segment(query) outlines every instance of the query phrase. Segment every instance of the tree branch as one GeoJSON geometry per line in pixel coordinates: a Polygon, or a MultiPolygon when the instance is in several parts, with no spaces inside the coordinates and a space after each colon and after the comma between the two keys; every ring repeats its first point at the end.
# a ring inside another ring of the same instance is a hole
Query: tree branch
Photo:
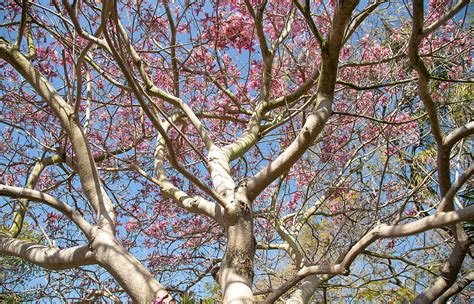
{"type": "Polygon", "coordinates": [[[53,270],[58,270],[69,269],[81,266],[96,264],[95,256],[88,246],[79,246],[65,249],[53,248],[44,245],[36,244],[0,235],[0,254],[4,254],[17,257],[45,268],[53,270]]]}
{"type": "Polygon", "coordinates": [[[423,38],[424,37],[428,36],[429,34],[433,32],[438,28],[443,25],[450,19],[454,17],[464,6],[468,5],[470,1],[468,0],[460,0],[459,2],[448,11],[438,18],[435,22],[428,26],[424,28],[421,34],[423,38]]]}
{"type": "Polygon", "coordinates": [[[92,227],[81,215],[78,211],[72,208],[68,205],[57,199],[53,197],[48,194],[35,190],[18,187],[16,187],[0,184],[0,195],[5,196],[22,198],[39,202],[43,203],[57,210],[73,221],[85,234],[86,236],[90,237],[92,232],[92,227]]]}
{"type": "Polygon", "coordinates": [[[459,293],[474,280],[474,272],[471,272],[462,277],[438,298],[437,302],[440,303],[446,303],[448,299],[459,293]]]}
{"type": "Polygon", "coordinates": [[[348,275],[350,266],[359,254],[363,252],[368,246],[378,239],[387,238],[391,238],[407,236],[417,234],[429,230],[443,227],[474,218],[474,206],[470,206],[460,210],[438,213],[410,223],[390,226],[386,225],[379,225],[373,229],[363,237],[353,246],[340,263],[332,265],[317,265],[301,268],[294,277],[283,284],[268,296],[263,303],[272,303],[287,291],[294,286],[300,281],[306,277],[316,274],[331,274],[348,275]]]}
{"type": "Polygon", "coordinates": [[[222,200],[218,193],[217,193],[208,187],[195,176],[181,166],[176,158],[172,144],[166,133],[163,122],[155,114],[150,108],[143,96],[146,96],[150,102],[151,98],[147,94],[139,85],[133,75],[127,62],[123,59],[121,54],[117,50],[113,43],[112,39],[107,31],[104,31],[105,37],[110,46],[113,55],[124,75],[131,87],[134,94],[145,113],[155,128],[163,138],[170,153],[170,160],[173,166],[182,174],[193,183],[210,196],[217,201],[223,202],[222,200]]]}
{"type": "MultiPolygon", "coordinates": [[[[440,197],[444,200],[437,209],[437,214],[441,214],[455,209],[451,200],[445,199],[451,188],[450,159],[450,149],[444,145],[444,136],[440,126],[437,108],[430,94],[429,87],[429,83],[430,77],[429,72],[419,54],[419,47],[422,39],[426,34],[423,29],[424,13],[424,0],[413,0],[413,24],[408,49],[408,55],[411,63],[418,75],[418,93],[426,109],[431,125],[431,132],[437,144],[437,159],[438,179],[440,191],[440,197]]],[[[454,283],[468,249],[469,242],[465,233],[461,225],[453,225],[450,227],[454,237],[455,243],[451,253],[447,260],[441,268],[441,274],[433,284],[426,289],[415,298],[414,303],[431,303],[444,292],[454,283]]],[[[443,23],[435,23],[432,30],[441,25],[443,23]]]]}
{"type": "Polygon", "coordinates": [[[446,136],[444,140],[444,144],[443,144],[446,149],[451,149],[457,142],[466,137],[470,136],[474,134],[474,121],[472,121],[452,131],[446,136]]]}
{"type": "Polygon", "coordinates": [[[106,193],[102,188],[99,178],[95,162],[77,117],[72,106],[65,101],[58,93],[41,73],[19,52],[17,48],[2,38],[0,40],[0,57],[12,65],[30,84],[34,89],[43,99],[53,111],[56,117],[60,119],[61,125],[70,139],[75,154],[76,168],[86,197],[91,204],[99,219],[101,226],[106,229],[112,234],[114,234],[115,218],[114,209],[112,204],[106,193]]]}
{"type": "Polygon", "coordinates": [[[415,77],[411,78],[390,82],[374,84],[365,86],[360,86],[353,83],[338,80],[337,83],[342,85],[347,86],[355,90],[361,91],[362,90],[368,90],[380,88],[402,84],[411,82],[418,79],[415,77]]]}
{"type": "MultiPolygon", "coordinates": [[[[209,136],[203,124],[188,105],[181,99],[168,93],[167,93],[155,86],[153,82],[148,75],[145,69],[143,60],[133,47],[127,33],[118,19],[114,17],[114,21],[118,30],[135,65],[138,69],[140,75],[145,83],[145,91],[152,96],[157,97],[181,109],[186,115],[197,131],[199,135],[204,142],[208,150],[215,145],[209,136]]],[[[175,82],[179,77],[175,71],[175,82]]],[[[176,55],[174,54],[174,63],[176,64],[176,55]]]]}
{"type": "MultiPolygon", "coordinates": [[[[62,158],[57,155],[45,159],[41,159],[36,162],[28,176],[26,183],[25,188],[30,189],[34,189],[41,174],[45,167],[59,161],[62,158]]],[[[17,237],[21,231],[23,226],[24,219],[25,213],[28,208],[28,200],[22,197],[19,201],[19,207],[15,214],[13,222],[8,232],[13,237],[17,237]]]]}
{"type": "Polygon", "coordinates": [[[328,120],[332,112],[332,106],[340,51],[342,46],[342,42],[347,23],[351,16],[353,10],[359,1],[356,0],[349,0],[337,8],[333,18],[330,37],[328,44],[328,48],[323,50],[322,55],[322,65],[321,76],[319,77],[318,92],[314,98],[316,106],[312,113],[309,115],[302,129],[294,141],[274,160],[249,180],[247,191],[249,199],[253,199],[279,176],[287,172],[295,162],[299,160],[320,133],[328,120]]]}
{"type": "Polygon", "coordinates": [[[301,131],[296,138],[279,156],[248,181],[248,193],[249,199],[253,200],[262,191],[277,178],[288,171],[291,167],[307,150],[322,130],[332,112],[331,107],[333,101],[320,96],[318,104],[319,105],[315,112],[309,115],[301,131]]]}

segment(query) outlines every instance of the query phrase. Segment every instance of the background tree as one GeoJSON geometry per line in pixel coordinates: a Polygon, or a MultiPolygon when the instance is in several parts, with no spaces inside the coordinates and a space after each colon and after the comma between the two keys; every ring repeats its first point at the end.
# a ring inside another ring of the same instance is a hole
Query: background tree
{"type": "MultiPolygon", "coordinates": [[[[425,304],[460,294],[472,279],[469,224],[474,218],[474,207],[470,202],[472,191],[472,142],[469,137],[474,133],[471,107],[472,31],[466,18],[468,1],[361,2],[354,0],[321,2],[276,0],[260,1],[73,1],[7,1],[3,2],[0,47],[2,82],[0,161],[3,229],[0,238],[0,249],[8,277],[14,274],[18,262],[13,256],[51,271],[21,285],[41,290],[36,297],[94,301],[107,298],[118,302],[128,297],[137,302],[190,302],[200,298],[228,303],[271,302],[305,303],[312,300],[412,301],[425,304]]],[[[19,290],[8,281],[1,286],[7,290],[19,290]]]]}

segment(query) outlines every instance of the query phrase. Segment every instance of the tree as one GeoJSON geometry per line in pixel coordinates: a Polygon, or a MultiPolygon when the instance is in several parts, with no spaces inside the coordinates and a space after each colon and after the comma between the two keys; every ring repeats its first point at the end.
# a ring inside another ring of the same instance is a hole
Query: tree
{"type": "Polygon", "coordinates": [[[465,18],[468,1],[361,2],[352,0],[322,2],[273,0],[215,1],[73,1],[52,2],[7,0],[2,4],[3,20],[0,44],[2,105],[1,184],[3,229],[0,238],[0,252],[8,264],[12,255],[46,269],[68,287],[63,289],[37,279],[30,283],[44,291],[40,296],[93,301],[103,297],[118,301],[126,296],[137,302],[188,302],[198,296],[227,303],[274,302],[305,303],[312,299],[412,299],[416,303],[428,303],[460,293],[470,280],[468,221],[474,219],[474,206],[468,202],[472,191],[471,136],[474,130],[469,102],[472,98],[471,63],[471,29],[465,18]],[[215,279],[221,294],[214,297],[211,276],[215,279]],[[35,234],[33,240],[21,236],[35,234]]]}

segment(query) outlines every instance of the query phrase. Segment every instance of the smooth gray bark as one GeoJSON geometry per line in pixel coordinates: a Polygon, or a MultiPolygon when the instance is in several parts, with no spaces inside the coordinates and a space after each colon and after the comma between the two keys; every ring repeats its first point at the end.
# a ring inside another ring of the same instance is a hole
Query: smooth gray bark
{"type": "Polygon", "coordinates": [[[95,253],[97,262],[101,266],[105,268],[112,275],[131,298],[137,303],[150,303],[156,300],[160,300],[166,303],[172,300],[172,299],[161,284],[156,280],[140,262],[117,241],[110,235],[107,232],[98,230],[94,238],[91,243],[91,247],[95,253]]]}
{"type": "Polygon", "coordinates": [[[0,254],[3,254],[18,257],[44,268],[55,270],[59,270],[68,269],[80,266],[91,265],[96,263],[94,254],[88,246],[80,246],[64,249],[60,249],[56,247],[51,247],[44,245],[32,243],[25,241],[5,236],[0,236],[0,254]]]}
{"type": "Polygon", "coordinates": [[[320,276],[314,275],[303,279],[299,287],[292,293],[290,298],[284,302],[287,304],[301,304],[308,303],[310,299],[318,288],[321,282],[320,276]]]}

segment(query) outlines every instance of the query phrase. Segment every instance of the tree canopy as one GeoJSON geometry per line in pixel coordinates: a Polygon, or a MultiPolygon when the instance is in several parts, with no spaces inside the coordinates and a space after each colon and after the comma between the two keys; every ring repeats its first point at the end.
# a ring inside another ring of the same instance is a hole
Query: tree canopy
{"type": "Polygon", "coordinates": [[[0,2],[0,196],[0,270],[0,300],[123,301],[165,303],[339,302],[386,303],[392,302],[441,303],[452,297],[468,302],[466,288],[473,279],[472,248],[474,216],[472,146],[473,133],[472,26],[468,0],[357,1],[243,0],[102,0],[7,0],[0,2]]]}

